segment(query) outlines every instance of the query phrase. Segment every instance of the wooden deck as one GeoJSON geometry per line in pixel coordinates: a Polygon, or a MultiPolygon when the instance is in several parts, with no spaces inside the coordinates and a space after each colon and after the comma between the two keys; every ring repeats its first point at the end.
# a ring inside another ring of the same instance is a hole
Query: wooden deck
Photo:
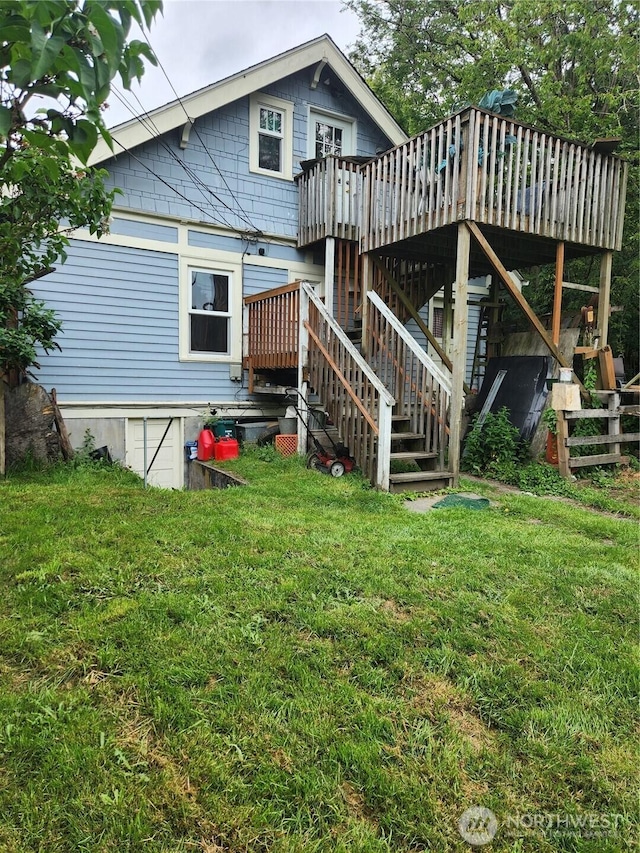
{"type": "Polygon", "coordinates": [[[361,167],[335,157],[326,158],[298,177],[300,199],[299,245],[306,245],[329,236],[360,240],[361,252],[380,250],[413,240],[468,219],[498,231],[517,232],[524,238],[550,246],[560,241],[576,247],[576,255],[590,251],[617,250],[621,247],[627,166],[620,158],[473,107],[466,109],[361,167]]]}

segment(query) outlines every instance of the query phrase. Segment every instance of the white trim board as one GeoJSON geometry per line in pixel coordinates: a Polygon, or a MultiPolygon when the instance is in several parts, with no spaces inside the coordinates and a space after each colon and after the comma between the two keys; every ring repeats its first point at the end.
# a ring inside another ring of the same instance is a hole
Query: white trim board
{"type": "Polygon", "coordinates": [[[349,61],[327,34],[319,37],[184,97],[151,111],[146,117],[147,121],[141,123],[137,118],[121,124],[110,131],[116,143],[113,150],[101,138],[89,159],[88,165],[99,164],[120,153],[121,147],[129,150],[150,140],[237,100],[267,87],[279,80],[322,62],[328,63],[344,84],[354,98],[395,146],[407,141],[408,137],[349,61]]]}

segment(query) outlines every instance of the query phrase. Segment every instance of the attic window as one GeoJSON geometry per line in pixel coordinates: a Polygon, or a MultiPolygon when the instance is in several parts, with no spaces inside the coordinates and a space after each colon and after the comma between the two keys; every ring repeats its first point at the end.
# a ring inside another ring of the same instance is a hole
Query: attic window
{"type": "Polygon", "coordinates": [[[356,151],[356,122],[351,118],[312,108],[309,112],[309,122],[308,155],[310,159],[321,158],[329,155],[346,156],[354,155],[356,151]]]}
{"type": "Polygon", "coordinates": [[[293,103],[275,97],[256,93],[250,97],[250,171],[265,175],[292,180],[293,118],[293,103]]]}

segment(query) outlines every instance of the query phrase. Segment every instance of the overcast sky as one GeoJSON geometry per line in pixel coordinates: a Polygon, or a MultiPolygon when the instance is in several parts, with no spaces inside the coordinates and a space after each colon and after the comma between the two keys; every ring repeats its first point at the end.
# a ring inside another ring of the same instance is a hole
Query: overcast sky
{"type": "MultiPolygon", "coordinates": [[[[342,10],[340,0],[164,0],[164,15],[157,18],[149,33],[149,39],[172,84],[180,97],[325,33],[329,34],[344,53],[356,39],[359,27],[357,18],[351,12],[342,10]]],[[[161,70],[148,65],[141,84],[133,89],[147,111],[176,98],[161,70]]],[[[131,113],[112,92],[105,118],[108,127],[133,118],[131,113]]],[[[127,99],[139,114],[142,110],[130,93],[125,93],[127,99]]]]}

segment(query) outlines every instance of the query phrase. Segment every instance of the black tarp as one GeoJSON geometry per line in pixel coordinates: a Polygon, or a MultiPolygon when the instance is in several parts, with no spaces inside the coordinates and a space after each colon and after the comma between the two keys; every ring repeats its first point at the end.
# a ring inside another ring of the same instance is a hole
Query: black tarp
{"type": "Polygon", "coordinates": [[[511,356],[509,357],[494,357],[489,360],[482,386],[477,396],[475,411],[480,412],[486,400],[497,375],[500,370],[507,371],[489,411],[497,413],[503,406],[509,410],[511,423],[519,429],[521,438],[528,443],[532,440],[543,409],[548,391],[547,386],[547,379],[551,377],[553,368],[553,360],[551,356],[511,356]]]}

